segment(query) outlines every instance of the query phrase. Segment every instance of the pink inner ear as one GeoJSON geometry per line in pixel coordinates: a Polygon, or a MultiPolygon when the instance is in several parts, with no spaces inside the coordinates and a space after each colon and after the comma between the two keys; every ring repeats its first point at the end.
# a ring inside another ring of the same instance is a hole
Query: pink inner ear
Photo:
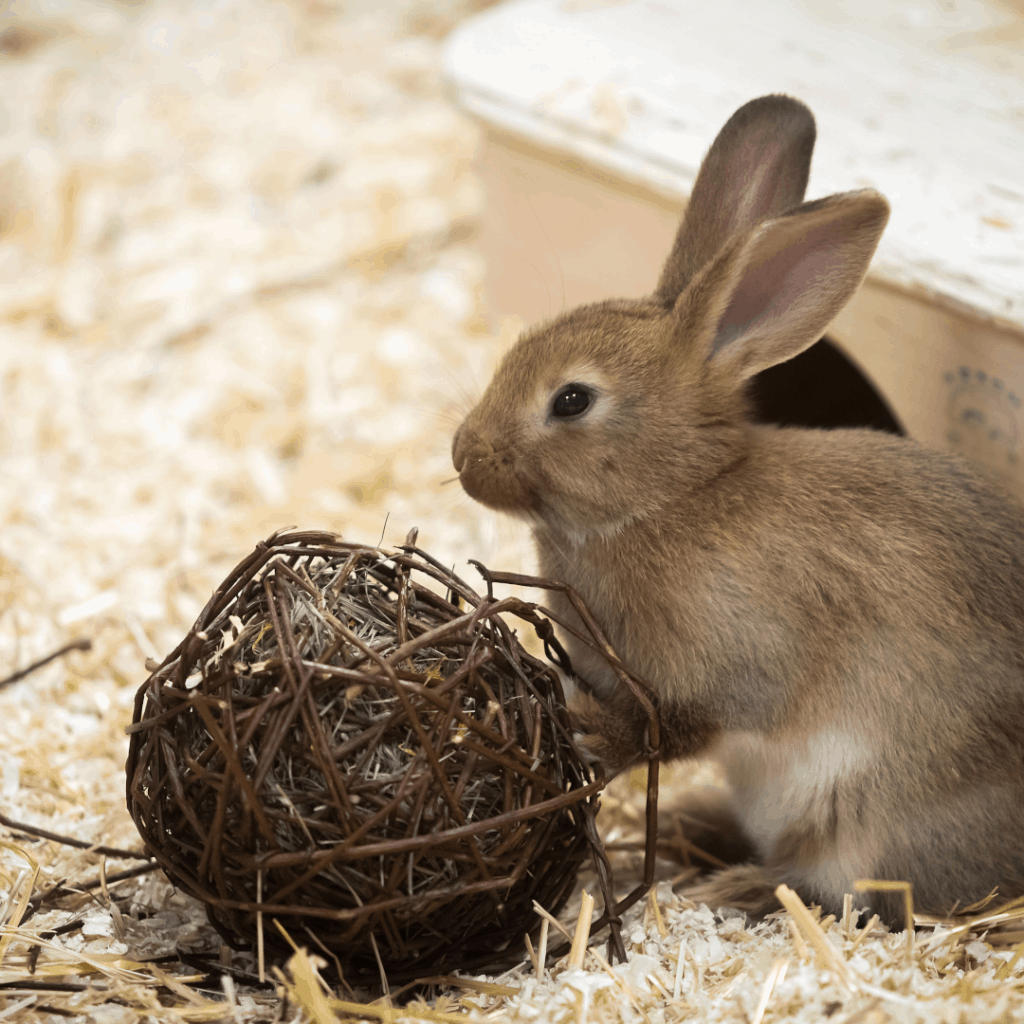
{"type": "Polygon", "coordinates": [[[790,204],[799,202],[800,196],[794,196],[791,170],[784,161],[786,154],[783,147],[778,144],[766,144],[758,139],[758,145],[745,147],[743,159],[737,163],[744,180],[733,191],[740,199],[729,211],[729,229],[721,237],[726,238],[734,231],[757,222],[765,217],[768,211],[781,212],[790,204]]]}
{"type": "Polygon", "coordinates": [[[712,347],[712,354],[720,350],[741,335],[767,327],[773,322],[798,317],[817,291],[816,285],[831,278],[838,262],[836,248],[828,243],[833,242],[836,229],[832,223],[813,225],[800,224],[798,232],[778,232],[776,243],[759,245],[734,289],[728,306],[720,321],[712,347]]]}
{"type": "Polygon", "coordinates": [[[776,143],[768,143],[761,137],[748,141],[733,157],[732,165],[724,169],[717,190],[730,201],[723,201],[709,219],[714,237],[723,242],[737,231],[748,229],[766,217],[779,214],[791,205],[799,202],[802,191],[797,192],[793,180],[793,170],[785,161],[787,154],[784,147],[776,143]]]}

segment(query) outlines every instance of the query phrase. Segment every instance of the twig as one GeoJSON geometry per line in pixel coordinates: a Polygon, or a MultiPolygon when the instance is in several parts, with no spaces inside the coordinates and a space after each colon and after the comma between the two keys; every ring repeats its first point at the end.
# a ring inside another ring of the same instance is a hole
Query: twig
{"type": "Polygon", "coordinates": [[[277,987],[277,982],[266,979],[262,979],[251,973],[223,964],[209,962],[203,954],[192,954],[178,949],[176,959],[186,966],[210,975],[227,976],[238,982],[251,987],[271,990],[277,987]]]}
{"type": "Polygon", "coordinates": [[[19,832],[46,840],[111,857],[123,859],[152,860],[148,854],[132,851],[128,851],[117,848],[100,845],[55,833],[41,828],[14,820],[0,813],[0,823],[13,831],[19,832]]]}
{"type": "Polygon", "coordinates": [[[593,925],[594,932],[611,925],[610,956],[613,951],[625,962],[626,956],[619,931],[620,917],[625,911],[647,895],[653,885],[656,865],[658,792],[660,771],[660,726],[657,697],[650,685],[630,673],[621,662],[579,594],[569,585],[560,581],[510,573],[492,572],[478,562],[470,560],[488,583],[489,592],[494,582],[535,588],[564,593],[589,636],[583,634],[548,608],[522,602],[510,609],[515,615],[533,624],[549,658],[559,664],[566,671],[571,671],[568,655],[555,638],[550,624],[554,622],[603,657],[623,685],[636,699],[648,720],[646,756],[648,764],[644,869],[642,881],[625,897],[613,906],[608,901],[609,892],[605,889],[605,913],[593,925]]]}
{"type": "Polygon", "coordinates": [[[83,638],[70,642],[43,658],[32,663],[28,666],[0,680],[0,690],[17,682],[54,660],[73,650],[88,651],[92,648],[91,640],[83,638]]]}
{"type": "Polygon", "coordinates": [[[31,992],[60,993],[75,993],[87,991],[91,988],[96,989],[90,984],[80,983],[44,981],[24,981],[16,981],[0,982],[0,991],[10,992],[13,990],[31,992]]]}

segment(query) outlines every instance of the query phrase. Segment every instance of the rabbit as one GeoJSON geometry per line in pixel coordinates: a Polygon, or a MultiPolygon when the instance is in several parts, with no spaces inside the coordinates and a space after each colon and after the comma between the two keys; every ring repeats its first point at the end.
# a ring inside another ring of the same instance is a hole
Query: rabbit
{"type": "MultiPolygon", "coordinates": [[[[505,355],[486,390],[454,435],[452,454],[462,487],[472,499],[531,524],[541,575],[566,582],[582,597],[622,662],[651,686],[659,704],[662,758],[712,757],[722,764],[730,802],[709,814],[716,827],[736,828],[738,845],[755,853],[751,863],[729,866],[702,887],[707,902],[762,914],[778,907],[773,891],[782,882],[835,915],[857,879],[910,880],[916,908],[940,914],[998,891],[1008,899],[1024,891],[1024,508],[965,462],[905,438],[866,429],[820,430],[755,424],[747,409],[747,382],[759,371],[790,359],[814,343],[859,287],[888,219],[888,201],[870,188],[803,202],[816,130],[807,106],[782,94],[747,102],[728,120],[702,162],[684,218],[652,296],[585,304],[525,333],[505,355]]],[[[570,636],[563,639],[579,679],[566,693],[580,747],[612,776],[644,757],[647,719],[602,658],[570,636]]],[[[868,892],[859,902],[894,927],[904,922],[902,894],[868,892]]],[[[580,624],[565,596],[554,593],[551,606],[569,622],[580,624]]]]}

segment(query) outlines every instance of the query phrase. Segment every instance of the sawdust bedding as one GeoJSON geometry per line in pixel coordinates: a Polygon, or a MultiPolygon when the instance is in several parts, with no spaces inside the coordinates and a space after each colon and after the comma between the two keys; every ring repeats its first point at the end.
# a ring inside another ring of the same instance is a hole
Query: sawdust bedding
{"type": "MultiPolygon", "coordinates": [[[[422,545],[450,565],[478,556],[509,572],[531,568],[523,535],[469,504],[450,483],[449,436],[468,395],[479,391],[508,338],[489,331],[480,295],[483,268],[471,240],[483,201],[471,168],[476,132],[443,98],[438,69],[441,37],[469,5],[304,2],[128,3],[16,0],[0,21],[0,664],[9,673],[77,638],[93,643],[0,690],[0,807],[7,818],[112,848],[108,855],[46,841],[12,828],[0,830],[0,1021],[332,1020],[349,1012],[368,1019],[559,1021],[997,1021],[1024,1016],[1024,973],[1014,912],[959,928],[943,924],[921,928],[912,945],[853,914],[823,922],[797,902],[761,924],[694,905],[672,888],[677,865],[660,861],[657,890],[626,917],[628,964],[608,966],[600,945],[539,973],[524,947],[522,964],[503,975],[453,981],[399,1010],[388,999],[354,1009],[366,993],[324,990],[315,959],[297,953],[285,986],[251,984],[259,968],[251,956],[223,951],[201,908],[153,872],[116,880],[147,865],[115,854],[140,848],[124,804],[125,727],[147,658],[159,659],[177,643],[225,573],[263,537],[285,525],[335,530],[351,540],[396,544],[417,524],[422,545]]],[[[640,780],[626,778],[608,793],[604,813],[622,880],[635,868],[640,780]]],[[[580,899],[562,917],[571,929],[580,899]]]]}

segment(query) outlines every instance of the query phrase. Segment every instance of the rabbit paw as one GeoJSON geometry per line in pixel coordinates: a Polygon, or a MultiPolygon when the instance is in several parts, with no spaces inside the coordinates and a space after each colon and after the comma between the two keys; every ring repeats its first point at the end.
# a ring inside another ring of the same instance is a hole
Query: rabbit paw
{"type": "Polygon", "coordinates": [[[688,787],[673,786],[667,789],[659,807],[659,854],[672,857],[683,863],[706,869],[709,865],[721,868],[731,865],[746,864],[758,860],[759,852],[738,819],[730,791],[718,786],[708,785],[688,787]]]}
{"type": "Polygon", "coordinates": [[[574,741],[586,761],[600,763],[608,777],[612,777],[643,757],[645,752],[645,721],[637,715],[638,709],[633,701],[621,700],[618,691],[605,700],[600,700],[579,686],[574,686],[567,698],[567,705],[574,732],[574,741]]]}
{"type": "Polygon", "coordinates": [[[777,882],[765,867],[755,864],[733,865],[720,871],[706,880],[683,890],[682,895],[696,903],[703,903],[712,909],[727,907],[739,910],[755,918],[760,918],[778,909],[780,905],[774,892],[777,882]]]}

